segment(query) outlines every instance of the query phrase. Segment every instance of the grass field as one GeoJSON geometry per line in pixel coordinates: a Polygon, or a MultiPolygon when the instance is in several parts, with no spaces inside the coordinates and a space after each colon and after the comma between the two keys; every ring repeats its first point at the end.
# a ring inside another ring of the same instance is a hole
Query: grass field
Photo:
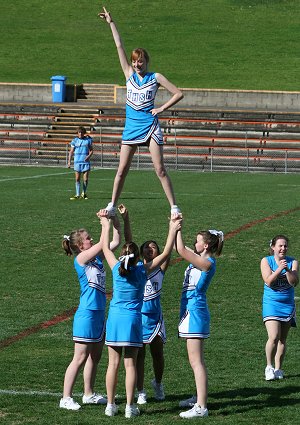
{"type": "MultiPolygon", "coordinates": [[[[92,170],[87,201],[69,202],[75,186],[73,172],[62,168],[0,167],[1,206],[0,211],[0,230],[2,237],[1,260],[0,339],[0,421],[2,425],[23,424],[56,425],[126,422],[122,413],[115,419],[105,418],[103,406],[87,406],[76,412],[61,411],[58,407],[65,369],[72,356],[72,309],[78,305],[79,288],[71,259],[65,256],[60,245],[63,234],[82,226],[88,228],[95,240],[101,229],[94,213],[110,199],[114,170],[92,170]]],[[[208,299],[212,317],[210,338],[206,344],[206,357],[209,374],[209,405],[210,417],[206,420],[211,424],[285,424],[298,425],[300,414],[300,399],[299,370],[300,340],[298,330],[291,330],[288,341],[288,350],[284,367],[287,377],[281,382],[266,382],[264,378],[266,333],[261,320],[261,300],[263,286],[259,269],[259,261],[268,252],[268,242],[276,233],[286,233],[290,238],[290,254],[300,259],[300,230],[299,177],[292,175],[171,172],[178,201],[185,216],[184,229],[185,242],[190,246],[198,229],[221,228],[226,234],[223,256],[218,260],[217,274],[208,292],[208,299]]],[[[167,327],[168,341],[165,348],[166,366],[164,381],[167,399],[159,404],[152,398],[144,408],[138,422],[146,425],[180,423],[178,401],[194,392],[193,378],[188,364],[184,342],[177,339],[177,329],[180,295],[185,263],[173,261],[166,276],[162,300],[167,327]]],[[[154,172],[130,171],[121,200],[129,207],[135,239],[139,243],[149,238],[155,238],[163,246],[167,230],[168,205],[154,172]]],[[[98,371],[97,392],[105,391],[104,379],[107,363],[106,348],[98,371]]],[[[122,368],[118,390],[122,412],[124,405],[124,377],[122,368]]],[[[150,382],[152,375],[149,355],[147,356],[146,387],[151,395],[150,382]]],[[[83,382],[81,376],[75,387],[75,399],[79,401],[83,382]]],[[[111,286],[111,277],[108,271],[108,290],[111,286]]]]}
{"type": "MultiPolygon", "coordinates": [[[[299,28],[300,2],[295,0],[189,0],[182,2],[175,0],[133,0],[129,1],[109,0],[104,3],[113,14],[128,52],[140,45],[150,51],[152,70],[163,73],[179,87],[268,90],[298,90],[299,50],[299,28]]],[[[102,5],[98,0],[55,0],[43,2],[39,0],[15,1],[1,1],[0,27],[2,56],[0,82],[11,82],[49,83],[52,75],[66,75],[70,83],[110,83],[125,84],[109,27],[96,16],[102,5]]]]}

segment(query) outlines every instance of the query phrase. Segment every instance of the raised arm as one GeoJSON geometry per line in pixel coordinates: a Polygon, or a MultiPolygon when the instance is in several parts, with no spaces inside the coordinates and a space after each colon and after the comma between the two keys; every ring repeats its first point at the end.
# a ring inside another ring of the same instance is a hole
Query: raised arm
{"type": "Polygon", "coordinates": [[[117,215],[116,215],[111,218],[113,225],[113,237],[111,242],[110,243],[110,249],[111,251],[115,251],[120,245],[121,241],[121,228],[119,219],[117,215]]]}
{"type": "Polygon", "coordinates": [[[118,211],[119,211],[123,219],[124,223],[124,234],[125,242],[128,243],[132,241],[132,233],[130,224],[129,213],[125,205],[121,204],[118,207],[118,211]]]}
{"type": "Polygon", "coordinates": [[[103,11],[98,14],[99,17],[104,20],[108,23],[111,29],[113,37],[117,50],[121,66],[126,79],[126,80],[132,75],[133,71],[133,69],[131,65],[128,61],[122,40],[115,24],[111,16],[110,12],[107,11],[105,7],[103,7],[103,11]]]}
{"type": "Polygon", "coordinates": [[[97,215],[100,219],[100,220],[102,227],[101,238],[103,253],[106,260],[111,270],[118,261],[110,248],[109,240],[110,226],[110,220],[108,219],[108,215],[106,211],[107,210],[100,210],[97,214],[97,215]]]}
{"type": "Polygon", "coordinates": [[[181,230],[177,233],[176,238],[176,244],[175,242],[176,249],[179,255],[187,261],[192,264],[197,268],[204,271],[208,271],[209,270],[211,266],[211,262],[192,251],[190,248],[186,247],[183,241],[182,235],[182,231],[181,230]]]}
{"type": "Polygon", "coordinates": [[[166,89],[172,94],[172,97],[164,104],[160,107],[159,108],[155,108],[151,111],[152,115],[156,115],[171,107],[181,100],[183,98],[183,94],[181,90],[179,89],[160,73],[156,73],[156,78],[159,84],[166,89]]]}
{"type": "Polygon", "coordinates": [[[163,252],[152,260],[152,261],[145,263],[144,266],[146,269],[148,274],[159,267],[168,259],[171,254],[172,249],[174,245],[176,234],[180,229],[181,227],[182,219],[181,215],[177,214],[173,214],[169,223],[169,231],[166,243],[163,252]]]}

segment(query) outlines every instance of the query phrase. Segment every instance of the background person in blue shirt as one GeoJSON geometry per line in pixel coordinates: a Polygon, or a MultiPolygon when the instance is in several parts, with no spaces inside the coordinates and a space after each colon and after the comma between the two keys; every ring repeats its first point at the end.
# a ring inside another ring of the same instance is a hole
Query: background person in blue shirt
{"type": "Polygon", "coordinates": [[[73,154],[74,156],[75,185],[75,195],[69,200],[87,199],[87,190],[90,167],[90,159],[93,153],[92,138],[88,135],[86,135],[86,131],[85,127],[80,126],[78,129],[78,136],[73,139],[70,144],[71,148],[69,153],[68,162],[68,168],[72,167],[71,166],[71,161],[73,154]],[[81,173],[83,176],[83,181],[82,192],[80,196],[81,177],[81,173]]]}

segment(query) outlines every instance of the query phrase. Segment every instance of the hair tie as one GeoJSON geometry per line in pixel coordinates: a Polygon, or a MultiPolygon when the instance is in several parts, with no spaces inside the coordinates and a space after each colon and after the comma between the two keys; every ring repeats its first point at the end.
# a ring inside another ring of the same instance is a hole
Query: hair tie
{"type": "Polygon", "coordinates": [[[64,235],[63,239],[64,237],[64,240],[70,241],[70,236],[68,235],[64,235]]]}
{"type": "Polygon", "coordinates": [[[122,262],[125,260],[124,267],[126,271],[128,267],[128,262],[130,258],[134,258],[134,254],[133,253],[129,254],[123,255],[119,257],[119,261],[122,262]]]}
{"type": "Polygon", "coordinates": [[[214,229],[210,229],[212,230],[208,230],[210,234],[212,234],[220,238],[222,243],[224,240],[224,233],[221,231],[216,230],[214,229]]]}

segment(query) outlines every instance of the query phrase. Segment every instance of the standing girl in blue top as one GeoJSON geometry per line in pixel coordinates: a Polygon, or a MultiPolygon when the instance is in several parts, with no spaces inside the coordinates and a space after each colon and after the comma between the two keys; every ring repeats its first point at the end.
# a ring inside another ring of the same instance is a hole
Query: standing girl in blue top
{"type": "Polygon", "coordinates": [[[156,173],[159,178],[171,207],[171,212],[176,213],[180,212],[176,204],[175,197],[171,181],[166,171],[163,159],[163,139],[157,115],[167,109],[176,104],[183,96],[181,91],[161,74],[157,73],[148,72],[149,58],[148,54],[143,48],[138,48],[132,51],[130,61],[128,59],[123,44],[116,26],[109,12],[103,7],[103,12],[99,13],[99,17],[105,20],[110,26],[119,57],[120,63],[125,76],[127,89],[126,112],[126,117],[125,128],[123,133],[119,165],[114,182],[111,202],[106,206],[106,211],[114,213],[116,204],[122,191],[124,183],[130,167],[132,159],[138,145],[147,144],[149,148],[152,160],[156,173]],[[154,99],[159,86],[166,88],[173,96],[159,108],[154,108],[154,99]]]}
{"type": "Polygon", "coordinates": [[[286,341],[290,327],[295,325],[295,311],[294,288],[298,283],[298,261],[291,257],[287,256],[288,244],[288,238],[283,235],[277,235],[270,242],[270,255],[261,259],[261,272],[264,283],[263,305],[262,314],[268,335],[268,339],[265,348],[267,365],[265,369],[265,380],[283,379],[282,365],[286,348],[286,341]]]}
{"type": "Polygon", "coordinates": [[[71,142],[70,146],[71,146],[68,158],[68,168],[72,167],[71,166],[71,161],[73,154],[74,156],[75,185],[75,195],[69,199],[71,200],[88,199],[87,194],[87,190],[90,168],[91,168],[90,159],[93,153],[92,138],[88,135],[86,135],[86,131],[85,127],[81,126],[78,129],[78,136],[74,138],[71,142]],[[80,197],[80,185],[81,175],[83,175],[83,180],[82,193],[80,197]]]}
{"type": "Polygon", "coordinates": [[[126,400],[125,417],[129,418],[140,415],[139,409],[133,404],[136,381],[136,361],[139,347],[143,346],[142,319],[141,311],[145,286],[147,279],[147,274],[156,269],[167,259],[171,252],[174,242],[175,236],[181,225],[181,219],[178,215],[173,215],[169,225],[169,232],[164,252],[145,265],[140,260],[138,246],[133,242],[127,242],[123,245],[121,256],[117,259],[109,247],[108,242],[110,224],[107,210],[101,210],[97,215],[101,217],[103,241],[103,252],[113,274],[113,297],[110,303],[106,329],[106,345],[108,345],[109,363],[106,378],[108,404],[104,413],[108,416],[113,416],[117,414],[118,408],[115,403],[117,381],[122,352],[124,347],[124,363],[126,374],[125,384],[126,388],[126,400]]]}
{"type": "MultiPolygon", "coordinates": [[[[60,401],[60,407],[69,410],[77,410],[81,408],[80,404],[74,401],[72,395],[73,388],[78,374],[84,364],[84,394],[81,401],[85,404],[106,404],[107,400],[99,394],[94,393],[94,385],[96,376],[97,366],[100,360],[104,343],[105,321],[106,293],[105,291],[106,273],[102,262],[103,256],[102,248],[103,244],[102,238],[98,243],[93,244],[92,239],[88,232],[84,229],[80,229],[71,232],[70,236],[65,235],[62,246],[68,256],[75,255],[74,262],[74,266],[77,273],[81,292],[79,305],[74,317],[73,326],[74,356],[65,373],[63,395],[60,401]]],[[[114,221],[113,239],[109,246],[113,251],[120,245],[120,227],[119,220],[115,216],[114,221]]]]}
{"type": "Polygon", "coordinates": [[[180,407],[187,407],[194,403],[194,405],[190,410],[180,413],[180,417],[184,418],[203,417],[208,416],[207,401],[207,372],[204,360],[204,340],[209,337],[210,331],[210,315],[206,298],[206,292],[216,271],[216,263],[215,256],[219,256],[222,250],[224,237],[223,232],[215,230],[210,230],[206,231],[201,231],[197,234],[193,251],[185,246],[182,237],[182,231],[178,232],[176,240],[176,248],[179,255],[190,263],[185,272],[180,309],[180,322],[178,327],[179,337],[186,339],[187,345],[187,350],[190,364],[193,370],[197,392],[197,396],[180,402],[180,407]]]}

